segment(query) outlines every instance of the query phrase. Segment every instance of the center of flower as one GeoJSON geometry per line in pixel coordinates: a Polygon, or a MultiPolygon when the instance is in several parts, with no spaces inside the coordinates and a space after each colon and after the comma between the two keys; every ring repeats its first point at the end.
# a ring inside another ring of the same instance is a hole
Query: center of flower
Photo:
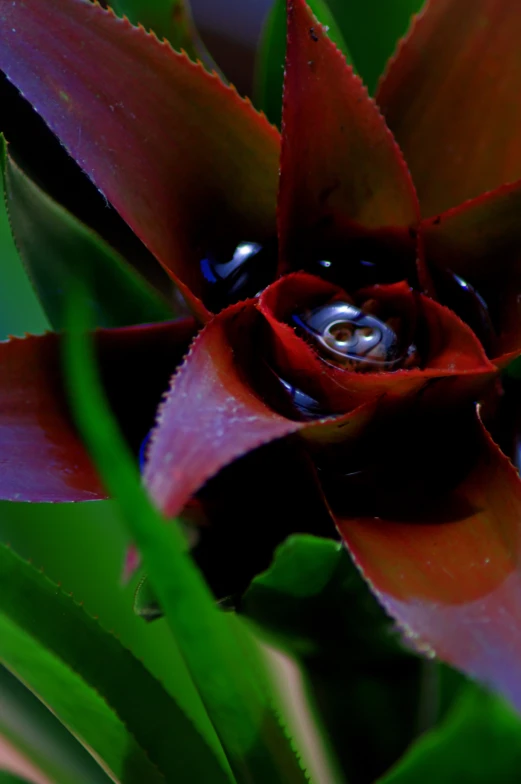
{"type": "Polygon", "coordinates": [[[315,345],[324,359],[331,361],[345,368],[366,371],[387,371],[410,366],[417,361],[417,353],[414,345],[402,349],[398,332],[401,320],[394,318],[384,320],[366,310],[378,304],[370,299],[365,309],[345,301],[334,301],[303,313],[293,315],[292,320],[301,333],[315,345]]]}

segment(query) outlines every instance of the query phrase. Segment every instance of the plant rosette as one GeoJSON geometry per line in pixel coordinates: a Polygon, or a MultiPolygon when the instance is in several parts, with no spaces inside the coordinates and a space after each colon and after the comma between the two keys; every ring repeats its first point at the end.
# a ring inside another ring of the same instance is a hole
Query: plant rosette
{"type": "MultiPolygon", "coordinates": [[[[521,354],[520,273],[521,146],[516,131],[519,116],[521,8],[507,0],[430,0],[389,63],[374,101],[303,0],[289,0],[282,134],[232,88],[144,30],[85,0],[0,0],[0,66],[176,284],[192,310],[194,318],[96,331],[95,340],[107,395],[136,455],[143,441],[143,478],[153,500],[167,518],[186,513],[204,516],[218,540],[225,519],[240,520],[240,545],[260,553],[256,567],[263,568],[274,543],[291,531],[328,527],[331,519],[376,596],[416,646],[493,685],[521,708],[521,575],[520,571],[521,485],[518,474],[489,432],[502,433],[493,416],[503,406],[500,372],[521,354]]],[[[61,336],[52,333],[0,345],[0,490],[2,499],[63,502],[107,497],[67,413],[59,360],[61,336]]],[[[7,154],[5,162],[8,207],[14,166],[7,154]]],[[[228,563],[243,559],[237,541],[232,536],[228,563]]]]}

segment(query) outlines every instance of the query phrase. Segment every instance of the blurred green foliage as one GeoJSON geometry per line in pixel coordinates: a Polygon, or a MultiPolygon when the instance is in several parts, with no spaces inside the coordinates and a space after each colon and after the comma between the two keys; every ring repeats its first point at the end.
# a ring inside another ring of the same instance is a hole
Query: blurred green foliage
{"type": "Polygon", "coordinates": [[[394,52],[399,39],[405,35],[411,22],[411,17],[423,7],[425,0],[328,0],[332,12],[337,22],[351,54],[357,70],[371,94],[375,92],[379,78],[384,71],[388,60],[394,52]]]}

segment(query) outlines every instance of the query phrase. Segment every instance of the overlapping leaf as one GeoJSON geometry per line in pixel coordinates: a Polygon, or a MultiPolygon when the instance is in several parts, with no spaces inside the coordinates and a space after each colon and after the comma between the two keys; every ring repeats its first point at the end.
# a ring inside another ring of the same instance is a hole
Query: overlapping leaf
{"type": "Polygon", "coordinates": [[[339,530],[359,566],[387,611],[399,622],[412,643],[503,692],[517,708],[521,707],[519,554],[521,507],[521,484],[517,472],[470,412],[455,411],[452,417],[439,416],[416,422],[411,418],[398,437],[380,440],[379,452],[351,486],[346,478],[327,490],[339,530]],[[393,444],[391,460],[385,444],[393,444]],[[378,488],[378,493],[368,494],[369,487],[378,488]]]}
{"type": "Polygon", "coordinates": [[[190,9],[189,0],[110,0],[109,4],[117,14],[126,16],[134,25],[141,24],[147,29],[153,30],[159,38],[167,38],[175,49],[184,50],[193,60],[200,59],[209,67],[213,67],[213,62],[201,42],[194,26],[190,9]]]}
{"type": "Polygon", "coordinates": [[[0,734],[5,739],[55,784],[108,784],[112,780],[85,747],[80,743],[42,702],[10,673],[4,667],[0,667],[0,734]]]}
{"type": "MultiPolygon", "coordinates": [[[[70,501],[93,500],[107,497],[105,492],[73,425],[65,398],[59,356],[61,337],[53,334],[0,343],[0,440],[1,448],[0,498],[17,501],[70,501]]],[[[116,410],[125,435],[136,452],[153,423],[157,405],[168,384],[168,379],[185,353],[195,330],[193,319],[166,323],[98,331],[96,338],[107,393],[116,410]]]]}
{"type": "Polygon", "coordinates": [[[77,298],[71,305],[71,332],[66,347],[66,359],[74,395],[72,401],[78,421],[87,442],[100,466],[113,493],[119,499],[131,534],[140,549],[152,584],[222,743],[233,771],[240,781],[303,783],[307,780],[284,731],[272,709],[266,682],[262,677],[251,640],[240,625],[217,609],[209,591],[186,553],[184,538],[176,526],[167,526],[149,502],[139,480],[134,461],[124,448],[119,433],[102,397],[87,336],[80,333],[84,325],[77,298]]]}
{"type": "Polygon", "coordinates": [[[282,270],[301,269],[310,256],[330,252],[331,247],[340,247],[353,238],[369,238],[400,246],[403,254],[414,254],[414,244],[409,232],[419,222],[419,208],[413,184],[399,148],[359,79],[346,64],[345,59],[328,38],[325,30],[316,20],[303,0],[292,0],[288,6],[288,48],[285,74],[281,168],[278,215],[282,270]]]}
{"type": "MultiPolygon", "coordinates": [[[[259,109],[262,109],[272,122],[280,127],[282,110],[282,101],[287,32],[286,17],[286,0],[275,0],[266,20],[260,45],[257,56],[255,82],[255,102],[259,109]]],[[[328,32],[328,36],[332,39],[350,62],[350,55],[341,32],[329,7],[326,0],[309,0],[309,5],[321,24],[325,26],[328,32]]]]}
{"type": "MultiPolygon", "coordinates": [[[[197,731],[163,688],[116,638],[108,633],[54,584],[4,547],[0,552],[0,604],[5,632],[4,663],[25,681],[55,709],[60,708],[39,692],[41,685],[32,680],[30,674],[30,661],[24,653],[25,641],[32,639],[35,650],[41,655],[41,664],[35,654],[34,665],[45,678],[45,662],[57,658],[53,668],[63,685],[68,678],[81,681],[80,691],[85,695],[92,689],[105,703],[114,727],[121,722],[141,751],[136,751],[138,759],[149,759],[168,780],[181,775],[188,768],[197,776],[223,782],[229,780],[197,731]],[[171,753],[171,737],[179,744],[175,754],[171,753]]],[[[88,715],[87,705],[72,701],[69,709],[88,715]]],[[[82,731],[90,733],[83,741],[90,746],[93,730],[85,721],[82,731]]],[[[96,750],[103,759],[114,751],[103,745],[96,750]]],[[[159,774],[149,772],[154,779],[161,780],[159,774]]]]}
{"type": "Polygon", "coordinates": [[[22,259],[51,325],[56,329],[63,329],[64,293],[67,289],[67,279],[71,277],[85,282],[92,291],[91,303],[93,324],[108,327],[168,320],[174,316],[170,307],[110,246],[52,199],[27,176],[8,153],[4,141],[0,138],[0,167],[3,171],[4,192],[13,234],[22,259]]]}
{"type": "Polygon", "coordinates": [[[521,16],[518,5],[508,0],[432,0],[414,24],[391,64],[378,90],[377,100],[407,160],[419,195],[423,216],[430,217],[488,191],[521,178],[521,151],[515,130],[520,120],[520,105],[515,98],[521,87],[521,51],[518,43],[521,33],[521,16]]]}
{"type": "Polygon", "coordinates": [[[278,132],[232,89],[168,46],[98,6],[79,0],[29,0],[3,4],[0,31],[0,67],[42,116],[76,160],[140,238],[176,280],[203,318],[207,312],[198,302],[202,280],[198,265],[202,254],[226,241],[261,240],[274,234],[279,144],[278,132]]]}
{"type": "Polygon", "coordinates": [[[352,54],[355,66],[368,89],[373,94],[380,76],[383,72],[387,60],[391,56],[400,37],[404,35],[409,27],[412,15],[421,9],[426,0],[365,0],[361,3],[356,0],[329,0],[329,4],[352,54]]]}

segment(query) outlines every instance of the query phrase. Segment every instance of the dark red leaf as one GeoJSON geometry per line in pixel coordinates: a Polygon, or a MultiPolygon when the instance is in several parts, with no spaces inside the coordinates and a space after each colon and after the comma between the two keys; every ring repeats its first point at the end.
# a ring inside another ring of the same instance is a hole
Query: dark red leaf
{"type": "MultiPolygon", "coordinates": [[[[73,156],[137,234],[188,294],[187,286],[200,295],[201,279],[198,264],[202,253],[224,241],[261,240],[274,235],[279,146],[279,133],[229,86],[152,36],[96,5],[81,0],[27,0],[2,4],[2,22],[0,28],[0,67],[29,100],[73,156]]],[[[192,298],[192,304],[203,318],[207,311],[192,298]]]]}
{"type": "Polygon", "coordinates": [[[252,386],[248,377],[249,362],[247,358],[255,353],[254,337],[260,316],[249,301],[228,308],[212,320],[196,340],[186,361],[174,378],[171,390],[159,412],[158,425],[150,445],[144,477],[154,500],[166,515],[175,516],[195,492],[212,476],[234,459],[264,444],[297,431],[302,425],[278,414],[266,404],[252,386]]]}
{"type": "MultiPolygon", "coordinates": [[[[360,437],[370,413],[362,408],[334,420],[329,419],[306,423],[293,411],[293,418],[279,412],[279,405],[285,398],[285,393],[267,364],[261,327],[265,325],[252,300],[229,307],[214,318],[198,336],[186,361],[173,380],[171,389],[159,413],[158,423],[148,451],[145,480],[153,499],[166,515],[175,516],[203,484],[231,462],[261,446],[294,433],[303,432],[315,444],[352,440],[360,437]]],[[[280,411],[288,411],[289,406],[280,405],[280,411]]]]}
{"type": "MultiPolygon", "coordinates": [[[[421,650],[434,653],[442,659],[499,689],[521,710],[521,574],[520,570],[521,518],[521,484],[518,474],[481,426],[462,417],[454,418],[448,428],[437,422],[441,437],[432,428],[414,441],[418,450],[393,473],[394,480],[401,483],[393,496],[386,485],[373,487],[372,495],[365,487],[357,506],[342,500],[337,488],[330,492],[331,503],[343,538],[378,598],[403,629],[409,641],[421,650]]],[[[396,450],[401,453],[400,442],[395,442],[396,450]]]]}
{"type": "MultiPolygon", "coordinates": [[[[3,500],[46,502],[83,501],[107,497],[72,424],[65,397],[60,360],[60,337],[54,333],[39,337],[29,337],[0,343],[0,495],[3,500]]],[[[155,410],[168,384],[168,379],[181,359],[196,329],[192,318],[181,322],[98,331],[96,341],[105,387],[129,443],[137,451],[140,443],[153,423],[155,410]]]]}
{"type": "Polygon", "coordinates": [[[519,302],[521,291],[521,224],[519,218],[521,211],[521,181],[511,185],[506,185],[423,222],[422,231],[428,261],[440,268],[447,267],[472,285],[483,297],[498,328],[499,333],[492,346],[492,356],[496,357],[499,364],[504,365],[521,352],[521,310],[519,302]]]}
{"type": "Polygon", "coordinates": [[[423,216],[432,216],[480,194],[521,178],[521,151],[517,131],[521,118],[521,106],[516,97],[521,92],[521,5],[511,0],[430,0],[401,45],[378,90],[377,101],[407,160],[418,192],[423,216]]]}
{"type": "Polygon", "coordinates": [[[307,255],[315,250],[323,252],[354,237],[374,238],[383,245],[402,246],[411,253],[413,242],[408,229],[418,224],[419,208],[411,179],[401,154],[378,109],[342,54],[328,38],[324,28],[317,22],[304,0],[292,0],[288,4],[288,36],[283,115],[283,137],[279,202],[279,231],[283,269],[301,269],[307,255]]]}

